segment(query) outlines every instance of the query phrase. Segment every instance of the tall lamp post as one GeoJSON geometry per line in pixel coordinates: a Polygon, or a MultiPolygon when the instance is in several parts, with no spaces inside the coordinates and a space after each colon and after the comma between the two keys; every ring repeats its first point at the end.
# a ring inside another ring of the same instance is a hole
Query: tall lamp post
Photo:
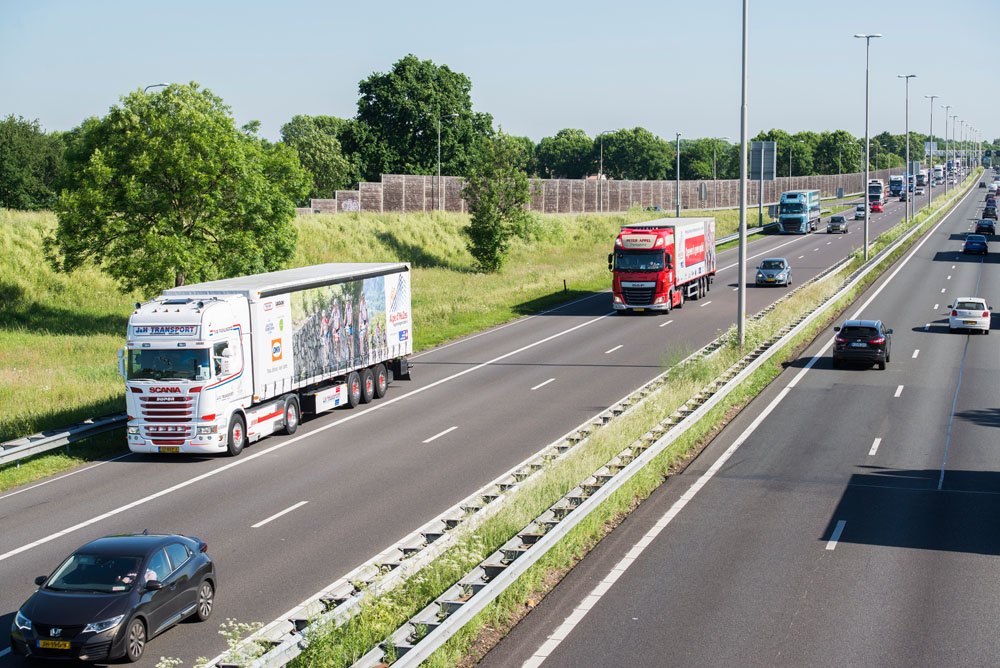
{"type": "Polygon", "coordinates": [[[945,165],[943,171],[945,176],[944,180],[945,186],[945,195],[947,195],[948,189],[947,169],[948,151],[949,147],[948,140],[948,122],[951,105],[943,105],[946,111],[945,118],[944,145],[945,157],[945,165]]]}
{"type": "Polygon", "coordinates": [[[874,38],[880,38],[882,34],[855,34],[854,38],[865,39],[866,43],[866,63],[865,86],[865,175],[863,187],[865,202],[864,235],[864,261],[868,262],[869,252],[869,231],[870,209],[867,200],[867,186],[870,176],[870,151],[869,128],[869,63],[870,41],[874,38]]]}
{"type": "MultiPolygon", "coordinates": [[[[957,174],[956,163],[956,158],[957,148],[955,140],[956,132],[956,128],[958,116],[956,115],[951,115],[952,123],[952,139],[950,144],[952,157],[952,173],[957,174]]],[[[947,180],[951,180],[949,176],[947,180]]]]}
{"type": "MultiPolygon", "coordinates": [[[[925,95],[924,97],[930,100],[930,121],[928,141],[928,149],[929,157],[928,162],[930,170],[929,173],[933,179],[934,152],[935,143],[933,133],[933,118],[934,100],[940,97],[936,95],[925,95]]],[[[926,189],[928,202],[926,206],[930,207],[932,200],[931,188],[929,184],[926,189]]]]}
{"type": "Polygon", "coordinates": [[[740,203],[739,222],[738,269],[738,302],[737,325],[739,349],[743,352],[745,339],[746,286],[747,240],[746,217],[748,164],[747,145],[748,117],[748,8],[749,0],[742,0],[742,34],[740,132],[740,175],[739,198],[740,203]]]}
{"type": "Polygon", "coordinates": [[[681,133],[677,132],[676,135],[676,151],[675,198],[675,214],[678,219],[680,216],[681,198],[680,193],[680,141],[681,133]]]}
{"type": "MultiPolygon", "coordinates": [[[[897,75],[897,78],[903,78],[905,81],[905,122],[906,144],[906,168],[904,171],[905,176],[904,191],[907,195],[906,206],[906,213],[908,220],[912,222],[913,217],[913,213],[911,209],[913,197],[909,192],[910,162],[910,137],[908,127],[908,93],[909,79],[917,77],[913,73],[906,75],[897,75]]],[[[913,174],[914,182],[917,177],[913,174]]]]}
{"type": "Polygon", "coordinates": [[[144,87],[143,91],[144,93],[148,92],[148,90],[152,88],[162,87],[166,87],[169,85],[166,83],[159,83],[150,85],[144,87]]]}
{"type": "Polygon", "coordinates": [[[441,128],[442,118],[454,118],[460,116],[457,113],[449,114],[442,117],[440,113],[440,106],[438,109],[437,136],[437,181],[436,185],[437,195],[437,209],[442,210],[441,183],[441,128]]]}

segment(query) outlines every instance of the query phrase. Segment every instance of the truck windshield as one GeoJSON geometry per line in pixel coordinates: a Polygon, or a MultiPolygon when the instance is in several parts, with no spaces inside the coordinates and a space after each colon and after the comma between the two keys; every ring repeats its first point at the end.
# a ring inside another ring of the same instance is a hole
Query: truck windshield
{"type": "Polygon", "coordinates": [[[211,376],[209,350],[205,348],[184,348],[182,349],[129,349],[128,354],[127,374],[129,380],[208,380],[211,376]]]}
{"type": "Polygon", "coordinates": [[[624,251],[620,250],[615,253],[615,269],[623,271],[662,271],[664,268],[664,252],[661,250],[628,250],[624,251]]]}
{"type": "Polygon", "coordinates": [[[805,205],[798,203],[786,203],[781,205],[780,212],[782,214],[796,214],[805,212],[805,205]]]}

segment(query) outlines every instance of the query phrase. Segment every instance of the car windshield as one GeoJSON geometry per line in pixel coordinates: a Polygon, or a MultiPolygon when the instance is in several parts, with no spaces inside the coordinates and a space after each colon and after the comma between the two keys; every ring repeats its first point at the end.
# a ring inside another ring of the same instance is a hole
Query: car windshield
{"type": "Polygon", "coordinates": [[[845,218],[842,216],[834,216],[831,218],[831,222],[844,222],[845,218]]]}
{"type": "Polygon", "coordinates": [[[664,252],[660,250],[651,250],[647,251],[629,250],[624,251],[620,250],[615,255],[615,269],[623,271],[661,271],[664,267],[664,252]]]}
{"type": "Polygon", "coordinates": [[[136,580],[141,559],[139,556],[119,556],[79,553],[70,556],[45,583],[44,588],[59,591],[85,591],[103,593],[112,593],[128,591],[136,580]]]}
{"type": "Polygon", "coordinates": [[[781,260],[777,260],[769,259],[763,261],[761,265],[761,269],[766,270],[780,270],[784,268],[784,262],[781,260]]]}
{"type": "Polygon", "coordinates": [[[206,380],[210,378],[209,350],[204,348],[160,349],[141,348],[128,350],[127,376],[129,380],[206,380]]]}
{"type": "Polygon", "coordinates": [[[985,306],[982,302],[972,301],[958,301],[955,305],[955,310],[984,310],[985,306]]]}
{"type": "Polygon", "coordinates": [[[871,327],[855,326],[844,326],[841,331],[841,335],[845,338],[866,339],[878,337],[878,333],[876,329],[871,327]]]}

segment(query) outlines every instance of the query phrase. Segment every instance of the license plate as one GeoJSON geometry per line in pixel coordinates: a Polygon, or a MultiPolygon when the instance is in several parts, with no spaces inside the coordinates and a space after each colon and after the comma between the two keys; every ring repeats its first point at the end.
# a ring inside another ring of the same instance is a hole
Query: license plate
{"type": "Polygon", "coordinates": [[[180,453],[180,446],[161,446],[157,448],[159,453],[180,453]]]}
{"type": "Polygon", "coordinates": [[[775,282],[776,279],[774,277],[770,277],[766,279],[768,283],[769,282],[775,282]]]}
{"type": "Polygon", "coordinates": [[[965,320],[964,319],[963,324],[969,325],[973,325],[977,324],[977,321],[973,320],[965,320]]]}
{"type": "Polygon", "coordinates": [[[855,348],[863,348],[867,347],[867,343],[863,342],[852,342],[850,345],[855,348]]]}
{"type": "Polygon", "coordinates": [[[646,309],[642,308],[634,308],[633,310],[636,312],[642,312],[646,309]]]}
{"type": "Polygon", "coordinates": [[[38,640],[38,647],[42,649],[59,649],[66,650],[70,649],[71,645],[70,641],[56,640],[38,640]]]}

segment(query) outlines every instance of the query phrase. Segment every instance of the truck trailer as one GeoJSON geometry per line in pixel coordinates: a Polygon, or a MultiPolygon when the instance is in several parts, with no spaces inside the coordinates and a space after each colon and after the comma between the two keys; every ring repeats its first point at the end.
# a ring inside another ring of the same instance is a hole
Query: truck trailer
{"type": "Polygon", "coordinates": [[[817,230],[821,215],[821,195],[819,190],[798,190],[783,192],[780,197],[779,220],[779,231],[783,234],[805,234],[817,230]]]}
{"type": "Polygon", "coordinates": [[[383,396],[393,378],[409,379],[413,331],[410,299],[411,271],[407,263],[340,263],[318,265],[171,288],[146,303],[137,304],[128,321],[127,345],[119,354],[119,370],[126,382],[127,438],[130,451],[145,453],[226,453],[237,456],[245,446],[275,432],[295,433],[303,413],[319,413],[341,406],[353,407],[383,396]]]}
{"type": "Polygon", "coordinates": [[[613,277],[613,309],[622,312],[651,310],[669,312],[674,308],[681,308],[687,299],[694,300],[704,297],[709,291],[716,272],[715,239],[715,218],[665,218],[644,223],[623,227],[615,240],[613,253],[608,255],[608,267],[613,277]]]}

